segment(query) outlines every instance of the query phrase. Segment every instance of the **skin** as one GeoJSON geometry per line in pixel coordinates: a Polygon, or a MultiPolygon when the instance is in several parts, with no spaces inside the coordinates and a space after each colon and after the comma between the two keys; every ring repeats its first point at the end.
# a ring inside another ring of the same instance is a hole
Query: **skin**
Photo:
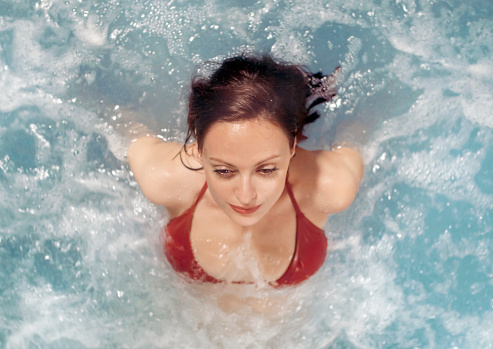
{"type": "Polygon", "coordinates": [[[260,119],[214,124],[204,138],[202,152],[194,144],[188,153],[182,153],[182,158],[191,167],[204,167],[199,172],[186,169],[176,155],[181,150],[182,144],[166,143],[155,137],[142,137],[131,144],[127,156],[132,171],[145,196],[153,203],[164,206],[172,218],[180,215],[193,205],[202,186],[207,181],[208,189],[194,212],[190,236],[194,255],[199,264],[209,275],[226,281],[269,282],[277,280],[288,268],[295,249],[296,229],[295,212],[285,187],[286,178],[289,168],[289,181],[301,210],[310,221],[322,228],[329,215],[346,209],[354,199],[360,184],[363,173],[363,163],[360,154],[351,148],[341,148],[331,151],[308,151],[295,145],[292,149],[287,138],[281,127],[260,119]],[[258,207],[252,214],[239,214],[231,205],[242,208],[258,207]]]}
{"type": "Polygon", "coordinates": [[[265,122],[239,122],[237,123],[219,123],[214,125],[205,137],[203,150],[201,158],[210,193],[218,207],[223,210],[230,220],[240,227],[243,233],[253,230],[255,225],[268,214],[278,201],[284,191],[285,181],[291,158],[294,154],[294,149],[290,149],[287,138],[280,128],[265,122]],[[250,214],[241,214],[234,210],[231,205],[245,208],[261,206],[256,211],[250,214]]]}

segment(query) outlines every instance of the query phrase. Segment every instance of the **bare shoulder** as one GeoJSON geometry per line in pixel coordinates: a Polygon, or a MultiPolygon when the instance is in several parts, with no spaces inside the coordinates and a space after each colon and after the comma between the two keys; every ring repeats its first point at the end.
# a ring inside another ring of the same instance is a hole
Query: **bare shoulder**
{"type": "Polygon", "coordinates": [[[197,194],[205,182],[205,178],[202,171],[195,171],[188,169],[183,165],[182,160],[190,167],[199,169],[200,165],[193,156],[183,152],[181,144],[177,143],[165,142],[157,137],[142,137],[133,142],[129,148],[127,154],[127,159],[137,182],[145,196],[153,203],[159,205],[166,207],[172,216],[179,215],[192,204],[197,194]]]}
{"type": "Polygon", "coordinates": [[[354,200],[359,188],[363,174],[364,167],[361,155],[356,150],[349,148],[340,148],[330,151],[318,150],[320,151],[310,151],[300,148],[298,148],[292,163],[295,174],[294,180],[297,182],[293,184],[294,191],[296,184],[301,199],[300,206],[304,205],[307,209],[318,213],[322,216],[342,211],[348,207],[354,200]]]}

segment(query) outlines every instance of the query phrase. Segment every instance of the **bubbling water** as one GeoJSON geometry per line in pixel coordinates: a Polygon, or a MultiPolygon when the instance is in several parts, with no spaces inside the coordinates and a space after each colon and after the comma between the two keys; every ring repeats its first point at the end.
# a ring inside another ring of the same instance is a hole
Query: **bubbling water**
{"type": "Polygon", "coordinates": [[[94,348],[107,347],[158,348],[325,348],[448,347],[491,348],[493,315],[492,262],[493,193],[492,94],[493,13],[487,0],[434,2],[411,0],[356,1],[280,0],[244,1],[240,4],[217,0],[199,4],[183,1],[101,1],[77,0],[21,1],[0,4],[0,230],[0,348],[52,347],[94,348]],[[308,128],[307,148],[328,148],[340,121],[357,121],[367,126],[368,142],[362,146],[366,172],[359,195],[349,210],[331,217],[325,228],[330,241],[327,262],[315,276],[297,288],[274,289],[243,285],[192,285],[173,272],[162,254],[158,233],[167,220],[164,211],[145,200],[122,156],[126,144],[103,120],[115,111],[114,106],[139,111],[139,119],[169,140],[182,141],[185,131],[186,93],[190,77],[197,64],[251,51],[272,53],[275,57],[328,72],[340,64],[343,74],[337,99],[321,108],[322,118],[308,128]]]}

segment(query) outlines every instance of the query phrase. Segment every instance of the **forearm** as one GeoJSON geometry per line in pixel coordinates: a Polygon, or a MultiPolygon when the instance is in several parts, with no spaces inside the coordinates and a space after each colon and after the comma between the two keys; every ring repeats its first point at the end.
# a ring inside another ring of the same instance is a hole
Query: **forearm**
{"type": "Polygon", "coordinates": [[[363,146],[367,143],[368,139],[368,125],[362,122],[354,121],[352,122],[343,122],[338,125],[335,137],[331,147],[333,149],[346,148],[350,148],[355,150],[361,153],[363,146]]]}
{"type": "Polygon", "coordinates": [[[111,117],[106,120],[110,127],[123,137],[124,137],[128,144],[132,143],[139,138],[149,136],[153,137],[157,137],[157,134],[144,124],[138,120],[142,119],[140,113],[134,111],[121,109],[115,106],[115,113],[111,117]]]}
{"type": "Polygon", "coordinates": [[[109,113],[106,113],[104,120],[110,131],[107,136],[113,153],[120,160],[125,161],[130,147],[137,139],[145,137],[159,137],[156,132],[152,131],[148,126],[139,121],[144,118],[142,114],[138,112],[126,109],[122,109],[117,106],[109,113]]]}

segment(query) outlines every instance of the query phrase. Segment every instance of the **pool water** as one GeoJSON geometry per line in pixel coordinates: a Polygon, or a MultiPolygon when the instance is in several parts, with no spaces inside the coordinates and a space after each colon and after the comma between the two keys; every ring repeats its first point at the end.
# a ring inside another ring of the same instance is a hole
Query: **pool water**
{"type": "Polygon", "coordinates": [[[458,1],[382,0],[309,0],[209,1],[95,0],[0,0],[0,339],[0,348],[493,348],[493,304],[493,7],[489,0],[458,1]],[[340,65],[344,74],[337,99],[320,108],[323,117],[310,127],[306,148],[329,148],[339,123],[349,121],[366,125],[368,138],[362,147],[366,171],[359,194],[349,210],[330,217],[325,228],[330,241],[330,253],[321,271],[298,288],[278,290],[189,285],[174,273],[161,254],[159,232],[167,220],[164,211],[145,200],[122,156],[125,142],[104,123],[116,106],[139,111],[141,120],[169,140],[184,140],[187,86],[198,64],[253,50],[272,54],[276,57],[327,72],[340,65]],[[266,306],[226,311],[220,301],[237,292],[266,306]]]}

